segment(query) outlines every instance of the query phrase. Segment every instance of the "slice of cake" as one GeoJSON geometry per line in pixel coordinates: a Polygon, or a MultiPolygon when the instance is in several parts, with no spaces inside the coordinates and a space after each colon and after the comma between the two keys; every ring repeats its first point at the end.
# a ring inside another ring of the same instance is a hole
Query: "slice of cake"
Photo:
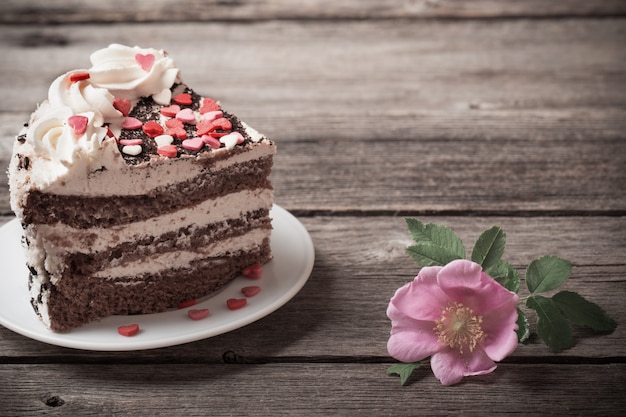
{"type": "Polygon", "coordinates": [[[91,69],[70,71],[56,79],[50,87],[48,99],[40,105],[17,138],[9,170],[11,207],[23,225],[28,268],[31,304],[49,329],[62,332],[107,316],[161,312],[173,308],[186,301],[208,296],[234,279],[247,266],[266,263],[271,257],[270,241],[273,192],[269,177],[275,151],[274,143],[225,110],[212,98],[199,95],[184,84],[172,59],[163,51],[114,44],[91,55],[91,69]]]}

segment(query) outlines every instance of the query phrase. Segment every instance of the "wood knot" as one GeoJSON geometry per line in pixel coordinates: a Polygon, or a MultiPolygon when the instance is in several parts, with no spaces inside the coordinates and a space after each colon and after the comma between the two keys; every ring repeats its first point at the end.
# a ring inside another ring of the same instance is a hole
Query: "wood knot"
{"type": "Polygon", "coordinates": [[[62,406],[66,403],[65,402],[61,397],[57,396],[48,396],[44,401],[45,404],[50,407],[58,407],[62,406]]]}

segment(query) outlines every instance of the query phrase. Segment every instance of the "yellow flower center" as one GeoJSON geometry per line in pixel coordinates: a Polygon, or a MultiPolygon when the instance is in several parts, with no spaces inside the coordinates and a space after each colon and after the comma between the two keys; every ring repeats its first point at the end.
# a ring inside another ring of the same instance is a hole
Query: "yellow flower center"
{"type": "Polygon", "coordinates": [[[478,316],[469,308],[460,303],[449,304],[442,312],[441,318],[435,321],[436,325],[433,330],[437,333],[439,342],[456,350],[461,354],[466,353],[465,348],[471,352],[475,349],[478,343],[485,335],[482,329],[482,316],[478,316]]]}

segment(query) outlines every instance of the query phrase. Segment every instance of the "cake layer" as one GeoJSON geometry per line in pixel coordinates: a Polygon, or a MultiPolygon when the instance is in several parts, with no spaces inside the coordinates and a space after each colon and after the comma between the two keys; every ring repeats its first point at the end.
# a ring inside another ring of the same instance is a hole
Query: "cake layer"
{"type": "MultiPolygon", "coordinates": [[[[217,172],[207,168],[199,175],[173,185],[160,187],[141,195],[127,196],[111,196],[85,197],[50,194],[34,190],[28,195],[24,207],[24,216],[23,223],[32,224],[53,224],[60,221],[75,228],[89,228],[95,224],[101,227],[109,227],[126,224],[152,217],[157,213],[162,214],[175,211],[185,207],[192,206],[204,200],[243,190],[251,190],[260,188],[271,189],[269,177],[272,166],[272,157],[270,156],[242,164],[231,165],[217,172]]],[[[173,166],[168,169],[175,171],[177,166],[173,166]]],[[[161,174],[167,176],[166,171],[161,174]]]]}
{"type": "MultiPolygon", "coordinates": [[[[263,209],[265,216],[272,203],[272,190],[264,188],[253,190],[245,190],[232,193],[219,198],[208,199],[192,207],[186,207],[170,213],[152,212],[152,217],[125,225],[108,228],[92,227],[81,229],[75,228],[63,223],[31,225],[26,227],[26,236],[31,242],[35,233],[43,248],[49,253],[60,251],[90,253],[100,252],[124,244],[134,245],[139,244],[161,244],[164,240],[176,237],[182,231],[181,237],[177,239],[176,245],[183,246],[187,245],[183,239],[187,236],[188,240],[199,228],[240,218],[245,219],[252,219],[249,214],[263,209]],[[36,231],[30,230],[36,227],[36,231]]],[[[229,225],[236,225],[231,221],[229,225]]]]}
{"type": "Polygon", "coordinates": [[[146,235],[136,242],[126,241],[95,251],[77,246],[74,252],[67,251],[65,247],[60,251],[47,250],[45,263],[48,273],[58,275],[89,275],[99,270],[98,276],[119,276],[119,270],[129,270],[134,263],[138,263],[137,270],[146,269],[163,268],[180,263],[189,262],[191,253],[194,257],[213,257],[232,252],[252,242],[262,241],[271,234],[271,220],[266,209],[261,209],[246,213],[240,217],[206,225],[184,226],[177,230],[157,235],[146,235]],[[165,253],[171,253],[172,260],[165,266],[161,265],[163,261],[155,259],[154,265],[145,261],[157,256],[161,256],[165,253]],[[185,250],[187,255],[181,256],[185,250]]]}
{"type": "Polygon", "coordinates": [[[62,332],[101,318],[112,315],[142,314],[162,312],[176,307],[183,301],[202,298],[208,296],[221,288],[237,276],[243,268],[253,263],[266,263],[270,258],[270,246],[267,238],[259,246],[218,258],[205,258],[199,259],[184,267],[166,269],[154,274],[143,274],[133,278],[132,285],[122,278],[115,279],[71,276],[65,277],[57,286],[47,283],[40,293],[41,288],[33,288],[32,292],[41,294],[32,300],[33,306],[52,330],[62,332]]]}
{"type": "Polygon", "coordinates": [[[93,277],[109,279],[121,279],[134,284],[141,281],[141,274],[156,274],[163,270],[183,268],[195,262],[223,257],[241,251],[247,252],[265,240],[269,239],[271,231],[269,227],[251,230],[246,233],[227,237],[219,240],[211,240],[202,246],[198,245],[182,250],[170,250],[142,256],[136,256],[102,269],[94,273],[93,277]]]}

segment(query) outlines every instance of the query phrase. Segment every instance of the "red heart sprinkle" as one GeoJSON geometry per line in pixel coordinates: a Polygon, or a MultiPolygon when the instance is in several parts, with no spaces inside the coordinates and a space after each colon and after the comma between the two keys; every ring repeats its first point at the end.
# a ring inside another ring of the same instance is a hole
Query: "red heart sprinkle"
{"type": "Polygon", "coordinates": [[[171,106],[161,108],[160,113],[165,116],[170,117],[175,117],[176,115],[180,110],[180,106],[176,105],[169,105],[171,106]]]}
{"type": "Polygon", "coordinates": [[[227,300],[227,307],[231,310],[235,310],[239,309],[243,307],[247,304],[247,300],[245,298],[243,299],[231,298],[227,300]]]}
{"type": "Polygon", "coordinates": [[[210,132],[209,135],[214,138],[218,139],[229,134],[228,132],[218,132],[212,131],[214,132],[210,132]]]}
{"type": "Polygon", "coordinates": [[[153,64],[155,60],[155,56],[152,54],[148,54],[144,55],[142,54],[136,54],[135,57],[136,62],[139,64],[144,71],[149,71],[152,67],[153,64]]]}
{"type": "Polygon", "coordinates": [[[142,128],[145,134],[151,138],[153,138],[160,135],[164,133],[164,130],[162,126],[156,122],[151,120],[145,123],[142,128]]]}
{"type": "Polygon", "coordinates": [[[184,124],[181,120],[177,119],[168,119],[165,123],[166,127],[169,128],[184,128],[184,124]]]}
{"type": "Polygon", "coordinates": [[[188,311],[188,317],[192,319],[193,320],[200,320],[206,318],[209,314],[209,310],[207,309],[192,309],[188,311]]]}
{"type": "Polygon", "coordinates": [[[79,136],[85,133],[88,123],[88,118],[84,116],[78,115],[73,115],[68,118],[67,122],[69,126],[73,129],[75,136],[79,136]]]}
{"type": "Polygon", "coordinates": [[[220,108],[219,106],[213,99],[204,97],[206,98],[203,99],[202,105],[199,111],[202,114],[212,111],[216,111],[221,109],[220,108]]]}
{"type": "Polygon", "coordinates": [[[168,145],[157,148],[157,152],[158,154],[163,156],[173,158],[171,157],[176,157],[178,152],[176,145],[168,145]]]}
{"type": "Polygon", "coordinates": [[[224,118],[219,118],[211,122],[215,129],[220,128],[220,129],[228,131],[232,129],[232,124],[228,119],[224,118]]]}
{"type": "Polygon", "coordinates": [[[191,105],[192,103],[192,98],[190,94],[186,93],[181,93],[173,98],[172,100],[176,103],[182,105],[191,105]]]}
{"type": "Polygon", "coordinates": [[[115,98],[113,102],[113,107],[119,111],[121,112],[124,117],[128,116],[129,113],[131,109],[131,104],[129,100],[125,99],[115,98]]]}
{"type": "Polygon", "coordinates": [[[130,324],[132,325],[120,326],[119,326],[117,330],[119,334],[124,336],[129,337],[136,335],[139,331],[139,325],[137,324],[130,324]]]}
{"type": "Polygon", "coordinates": [[[262,267],[259,263],[255,263],[246,267],[242,270],[242,275],[243,275],[248,278],[253,279],[260,279],[262,276],[262,267]]]}
{"type": "Polygon", "coordinates": [[[117,143],[118,139],[115,136],[111,129],[110,130],[109,126],[106,126],[107,130],[107,136],[115,139],[117,143]]]}
{"type": "Polygon", "coordinates": [[[170,128],[165,131],[165,135],[166,134],[179,139],[184,139],[187,137],[187,133],[184,128],[180,127],[176,127],[174,128],[170,128]]]}
{"type": "Polygon", "coordinates": [[[90,78],[90,74],[88,73],[75,73],[70,75],[70,82],[75,82],[85,80],[90,78]]]}
{"type": "Polygon", "coordinates": [[[198,136],[202,136],[206,135],[211,132],[214,128],[211,121],[202,121],[196,124],[196,129],[198,136]]]}
{"type": "Polygon", "coordinates": [[[247,297],[252,297],[258,294],[261,290],[262,289],[258,286],[249,286],[241,288],[241,293],[245,295],[247,297]]]}
{"type": "Polygon", "coordinates": [[[178,309],[181,309],[195,305],[198,302],[194,299],[190,299],[182,302],[178,305],[178,309]]]}

